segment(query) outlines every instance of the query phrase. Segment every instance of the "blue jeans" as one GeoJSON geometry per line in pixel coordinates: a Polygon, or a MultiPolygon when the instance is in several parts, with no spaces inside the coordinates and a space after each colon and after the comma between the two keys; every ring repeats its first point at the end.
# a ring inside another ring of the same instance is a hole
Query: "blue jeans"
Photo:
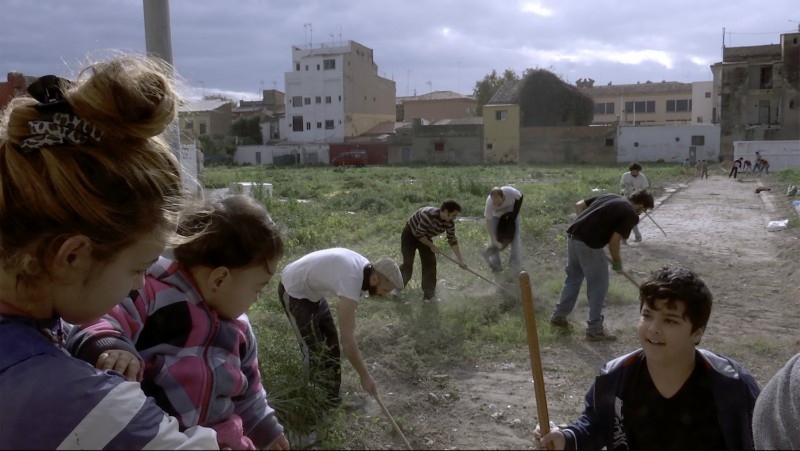
{"type": "MultiPolygon", "coordinates": [[[[515,221],[515,226],[516,228],[513,240],[511,244],[511,249],[508,260],[508,264],[515,273],[519,273],[521,270],[521,237],[520,239],[521,231],[521,224],[520,217],[518,214],[515,221]]],[[[493,217],[492,219],[494,231],[496,230],[499,222],[499,217],[493,217]]]]}
{"type": "Polygon", "coordinates": [[[633,227],[632,232],[634,236],[635,239],[640,240],[641,240],[642,236],[639,230],[638,225],[637,225],[633,227]]]}
{"type": "Polygon", "coordinates": [[[567,263],[565,269],[567,275],[561,293],[560,298],[552,314],[552,319],[564,319],[574,309],[584,277],[587,283],[587,298],[589,306],[589,317],[587,323],[587,333],[598,333],[603,331],[603,317],[602,312],[609,285],[609,276],[608,263],[603,248],[597,249],[591,248],[581,241],[568,236],[567,245],[567,263]]]}

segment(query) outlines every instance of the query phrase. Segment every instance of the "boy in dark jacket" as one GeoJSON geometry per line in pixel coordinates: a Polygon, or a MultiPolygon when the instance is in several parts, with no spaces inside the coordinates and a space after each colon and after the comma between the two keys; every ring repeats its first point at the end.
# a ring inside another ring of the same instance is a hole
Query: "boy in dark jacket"
{"type": "Polygon", "coordinates": [[[689,269],[677,267],[666,267],[654,272],[640,287],[640,319],[637,332],[642,348],[606,363],[585,397],[585,410],[578,420],[562,430],[554,428],[542,438],[538,424],[533,433],[536,448],[569,449],[734,449],[753,449],[754,445],[750,426],[759,389],[752,375],[734,360],[697,347],[702,337],[711,311],[712,295],[702,279],[689,269]]]}

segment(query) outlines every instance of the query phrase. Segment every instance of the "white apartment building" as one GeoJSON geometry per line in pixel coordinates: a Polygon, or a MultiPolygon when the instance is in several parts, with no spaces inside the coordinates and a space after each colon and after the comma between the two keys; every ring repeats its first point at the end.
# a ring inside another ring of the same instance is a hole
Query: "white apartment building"
{"type": "Polygon", "coordinates": [[[292,47],[292,72],[285,72],[286,126],[286,136],[290,142],[343,142],[348,138],[360,135],[379,123],[395,121],[395,107],[396,85],[394,81],[378,76],[378,65],[373,61],[373,50],[351,40],[344,45],[334,46],[322,44],[315,48],[292,47]]]}

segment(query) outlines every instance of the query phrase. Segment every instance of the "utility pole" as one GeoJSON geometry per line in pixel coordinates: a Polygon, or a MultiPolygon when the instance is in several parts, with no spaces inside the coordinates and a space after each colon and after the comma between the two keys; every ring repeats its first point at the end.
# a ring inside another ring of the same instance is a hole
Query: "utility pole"
{"type": "MultiPolygon", "coordinates": [[[[174,71],[171,37],[169,6],[169,0],[143,0],[143,8],[147,56],[154,58],[159,58],[169,65],[170,69],[174,71]]],[[[197,157],[182,154],[181,149],[178,122],[177,116],[163,133],[174,154],[181,164],[181,176],[184,186],[189,189],[198,188],[195,181],[199,179],[197,157]]]]}

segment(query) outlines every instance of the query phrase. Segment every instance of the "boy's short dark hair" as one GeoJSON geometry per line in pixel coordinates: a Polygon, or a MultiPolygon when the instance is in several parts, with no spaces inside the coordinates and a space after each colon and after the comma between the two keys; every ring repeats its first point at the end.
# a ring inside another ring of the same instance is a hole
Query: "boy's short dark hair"
{"type": "Polygon", "coordinates": [[[640,189],[635,191],[627,197],[634,203],[641,205],[648,210],[654,208],[654,200],[652,195],[645,189],[640,189]]]}
{"type": "Polygon", "coordinates": [[[461,212],[462,208],[458,202],[452,199],[448,199],[443,202],[440,207],[440,210],[445,210],[451,212],[461,212]]]}
{"type": "Polygon", "coordinates": [[[266,265],[284,255],[284,245],[280,231],[262,205],[247,195],[236,195],[217,201],[209,201],[185,216],[180,222],[177,232],[187,238],[174,249],[175,258],[184,267],[208,266],[213,268],[224,266],[230,269],[236,269],[254,265],[266,265]]]}
{"type": "Polygon", "coordinates": [[[631,171],[634,170],[641,171],[642,167],[638,162],[632,162],[629,166],[628,168],[630,172],[631,171]]]}
{"type": "Polygon", "coordinates": [[[653,308],[656,300],[667,300],[667,307],[674,307],[675,303],[681,301],[685,306],[684,315],[692,325],[692,332],[706,326],[711,312],[713,296],[703,280],[694,272],[687,267],[665,267],[652,272],[651,276],[640,286],[640,312],[646,302],[648,307],[653,308]]]}

